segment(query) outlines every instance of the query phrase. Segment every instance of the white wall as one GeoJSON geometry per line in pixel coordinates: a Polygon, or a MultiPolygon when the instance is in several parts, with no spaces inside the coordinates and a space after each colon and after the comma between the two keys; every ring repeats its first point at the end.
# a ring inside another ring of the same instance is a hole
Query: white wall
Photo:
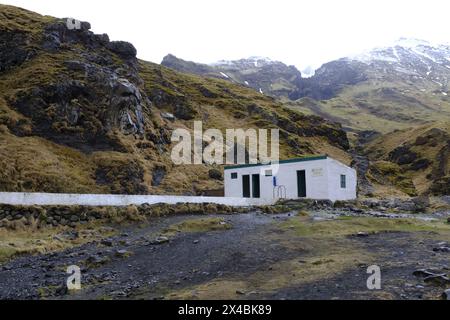
{"type": "Polygon", "coordinates": [[[357,171],[333,159],[328,158],[328,175],[329,183],[328,187],[329,189],[329,199],[333,201],[340,200],[352,200],[356,199],[357,195],[357,171]],[[341,175],[346,175],[346,188],[341,188],[341,175]]]}
{"type": "Polygon", "coordinates": [[[261,198],[273,199],[274,188],[273,185],[273,177],[265,177],[265,170],[272,169],[274,176],[276,176],[278,186],[285,186],[286,190],[286,198],[290,199],[294,199],[298,198],[297,181],[297,171],[301,170],[305,170],[306,174],[307,194],[307,198],[314,199],[328,199],[327,174],[328,174],[327,163],[327,159],[322,160],[304,161],[303,162],[283,163],[279,165],[278,172],[276,172],[277,167],[267,166],[262,166],[246,167],[234,169],[229,169],[225,170],[225,197],[242,197],[243,193],[242,180],[242,175],[247,174],[261,174],[261,198]],[[232,181],[231,176],[232,172],[238,172],[238,179],[232,181]],[[321,175],[313,174],[313,169],[316,173],[320,169],[321,175]]]}
{"type": "MultiPolygon", "coordinates": [[[[335,160],[329,158],[325,159],[286,163],[280,163],[278,172],[273,171],[277,179],[277,186],[282,185],[286,187],[286,199],[298,199],[297,176],[297,171],[301,170],[305,170],[306,174],[306,198],[319,200],[328,199],[333,201],[340,200],[350,200],[356,198],[356,171],[350,167],[346,166],[335,160]],[[345,174],[347,178],[347,189],[340,189],[340,174],[345,174]]],[[[243,194],[242,179],[242,175],[261,174],[261,199],[273,199],[274,190],[272,177],[265,177],[265,170],[273,168],[269,165],[267,166],[253,166],[247,167],[226,169],[224,177],[225,183],[225,197],[231,197],[242,198],[243,194]],[[231,179],[231,173],[238,173],[238,179],[231,179]]]]}
{"type": "Polygon", "coordinates": [[[210,203],[221,204],[230,206],[243,207],[257,205],[267,205],[272,204],[272,199],[253,199],[217,197],[201,197],[179,196],[138,195],[107,195],[85,194],[60,194],[38,193],[18,193],[0,192],[0,204],[21,205],[73,205],[96,206],[116,206],[139,205],[147,203],[150,204],[164,203],[168,204],[187,203],[210,203]]]}

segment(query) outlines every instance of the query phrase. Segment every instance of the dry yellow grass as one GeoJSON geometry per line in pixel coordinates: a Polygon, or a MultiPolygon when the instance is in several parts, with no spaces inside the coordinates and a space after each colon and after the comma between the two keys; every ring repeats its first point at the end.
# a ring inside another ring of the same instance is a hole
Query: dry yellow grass
{"type": "Polygon", "coordinates": [[[29,254],[43,254],[51,252],[60,251],[72,247],[113,235],[116,232],[110,228],[106,228],[95,223],[90,223],[83,226],[79,226],[75,229],[79,234],[79,238],[72,240],[59,236],[57,236],[65,232],[73,231],[73,229],[65,227],[36,229],[31,227],[15,230],[10,230],[0,229],[0,263],[4,262],[11,258],[22,255],[29,254]]]}

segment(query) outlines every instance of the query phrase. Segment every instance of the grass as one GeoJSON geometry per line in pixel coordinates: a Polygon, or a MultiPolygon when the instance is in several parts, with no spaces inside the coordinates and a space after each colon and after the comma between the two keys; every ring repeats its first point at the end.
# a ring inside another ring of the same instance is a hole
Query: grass
{"type": "Polygon", "coordinates": [[[113,235],[116,232],[109,228],[104,228],[95,223],[91,223],[86,225],[77,227],[76,230],[80,236],[74,240],[69,240],[62,237],[55,238],[55,236],[70,230],[74,230],[64,227],[36,229],[29,228],[22,230],[9,231],[4,229],[0,229],[0,263],[3,263],[17,256],[24,255],[45,254],[51,252],[61,251],[71,247],[79,245],[113,235]]]}
{"type": "Polygon", "coordinates": [[[272,264],[262,270],[249,274],[236,274],[232,277],[227,277],[217,278],[208,282],[174,291],[168,291],[167,298],[175,300],[194,299],[204,300],[213,299],[238,299],[253,293],[250,297],[257,297],[258,294],[265,294],[276,291],[282,288],[300,286],[319,280],[323,280],[334,277],[336,274],[356,265],[367,263],[373,259],[374,257],[355,246],[337,246],[334,242],[333,246],[315,246],[314,254],[308,255],[302,255],[297,258],[284,260],[272,264]]]}
{"type": "Polygon", "coordinates": [[[48,16],[43,16],[34,12],[29,11],[24,9],[12,6],[0,4],[0,29],[7,30],[20,30],[35,35],[39,34],[46,24],[50,23],[56,19],[48,16]]]}
{"type": "Polygon", "coordinates": [[[288,102],[287,105],[293,110],[312,113],[340,122],[349,127],[359,130],[375,130],[382,133],[388,133],[400,129],[405,129],[422,124],[426,121],[441,121],[445,118],[450,120],[450,100],[431,94],[435,86],[427,87],[425,93],[418,90],[411,90],[411,85],[401,83],[395,80],[388,80],[381,82],[373,80],[368,80],[355,85],[346,87],[337,97],[326,101],[316,101],[309,99],[302,99],[296,102],[288,102]],[[392,89],[392,95],[383,94],[387,89],[392,89]]]}
{"type": "Polygon", "coordinates": [[[107,190],[95,184],[94,175],[94,167],[87,156],[76,150],[67,147],[61,146],[38,137],[25,137],[21,138],[8,134],[3,134],[0,139],[0,163],[2,170],[0,173],[0,190],[5,191],[19,191],[30,190],[54,192],[59,192],[70,191],[76,193],[80,193],[84,192],[91,193],[95,192],[101,193],[107,190]]]}
{"type": "MultiPolygon", "coordinates": [[[[447,143],[450,136],[450,126],[448,122],[442,121],[404,130],[400,130],[381,136],[370,143],[365,147],[365,151],[373,162],[371,170],[374,175],[372,176],[376,183],[378,171],[382,179],[389,180],[390,184],[396,185],[398,189],[410,194],[412,187],[420,194],[428,192],[435,182],[434,181],[446,175],[450,174],[448,160],[449,162],[448,154],[446,154],[447,143]],[[417,154],[416,159],[429,162],[428,166],[419,170],[412,168],[410,164],[400,165],[389,163],[389,154],[400,146],[404,146],[411,152],[417,154]]],[[[382,184],[382,180],[377,182],[382,184]]]]}
{"type": "Polygon", "coordinates": [[[345,217],[330,221],[313,221],[312,219],[303,217],[297,217],[279,225],[281,229],[291,232],[296,236],[303,237],[340,237],[354,235],[360,232],[376,233],[385,232],[424,232],[428,231],[433,232],[446,233],[450,232],[450,225],[442,221],[425,222],[415,219],[390,219],[363,217],[345,217]]]}

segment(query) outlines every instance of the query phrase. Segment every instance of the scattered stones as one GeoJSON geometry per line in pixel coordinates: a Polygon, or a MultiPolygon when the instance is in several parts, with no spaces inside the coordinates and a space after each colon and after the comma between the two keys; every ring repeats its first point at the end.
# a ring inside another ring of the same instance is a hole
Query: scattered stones
{"type": "Polygon", "coordinates": [[[413,272],[413,274],[414,276],[419,277],[427,277],[436,275],[434,273],[429,271],[425,269],[420,269],[413,272]]]}
{"type": "Polygon", "coordinates": [[[110,262],[110,258],[106,256],[103,257],[98,255],[91,255],[86,259],[86,263],[91,267],[97,267],[105,264],[109,262],[110,262]]]}
{"type": "Polygon", "coordinates": [[[162,236],[161,236],[149,242],[150,245],[160,245],[166,243],[170,241],[168,237],[162,236]]]}
{"type": "Polygon", "coordinates": [[[112,247],[113,245],[113,241],[109,239],[103,239],[101,242],[101,244],[105,246],[112,247]]]}
{"type": "Polygon", "coordinates": [[[433,248],[433,251],[436,252],[440,252],[449,253],[450,251],[450,247],[442,246],[441,247],[437,247],[433,248]]]}
{"type": "Polygon", "coordinates": [[[79,238],[79,233],[76,231],[70,231],[62,233],[61,233],[54,236],[53,239],[59,241],[63,242],[64,241],[71,241],[75,240],[79,238]]]}
{"type": "Polygon", "coordinates": [[[130,256],[131,254],[131,252],[126,250],[117,250],[115,253],[115,255],[116,257],[125,258],[130,256]]]}
{"type": "Polygon", "coordinates": [[[195,240],[194,239],[193,244],[197,244],[201,241],[198,240],[195,240]]]}
{"type": "Polygon", "coordinates": [[[59,296],[63,296],[68,294],[68,288],[66,284],[64,282],[62,285],[58,287],[55,291],[55,295],[59,296]]]}
{"type": "Polygon", "coordinates": [[[236,290],[236,294],[241,295],[245,295],[246,294],[245,291],[241,290],[237,289],[239,290],[236,290]]]}
{"type": "Polygon", "coordinates": [[[369,237],[369,233],[365,232],[359,232],[355,235],[358,237],[369,237]]]}
{"type": "Polygon", "coordinates": [[[424,282],[431,285],[441,286],[445,285],[450,284],[450,280],[445,274],[441,274],[439,275],[435,275],[429,276],[424,279],[424,282]]]}

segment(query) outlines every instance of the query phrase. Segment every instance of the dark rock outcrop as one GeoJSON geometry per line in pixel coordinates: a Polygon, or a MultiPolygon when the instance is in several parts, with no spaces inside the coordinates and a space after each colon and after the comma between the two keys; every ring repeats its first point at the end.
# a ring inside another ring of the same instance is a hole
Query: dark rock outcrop
{"type": "Polygon", "coordinates": [[[317,100],[324,100],[333,98],[346,86],[356,84],[363,81],[367,78],[363,71],[363,64],[355,62],[350,63],[347,59],[342,59],[327,63],[318,69],[313,77],[307,79],[303,78],[299,79],[296,84],[297,89],[288,95],[291,100],[296,100],[306,96],[317,100]]]}
{"type": "Polygon", "coordinates": [[[36,53],[33,49],[27,48],[27,44],[30,42],[28,35],[23,32],[9,31],[0,30],[0,73],[7,70],[20,65],[24,62],[32,58],[36,53]]]}
{"type": "Polygon", "coordinates": [[[131,43],[123,41],[113,41],[108,44],[108,48],[120,56],[125,59],[131,59],[135,58],[137,54],[137,50],[136,49],[131,43]]]}

